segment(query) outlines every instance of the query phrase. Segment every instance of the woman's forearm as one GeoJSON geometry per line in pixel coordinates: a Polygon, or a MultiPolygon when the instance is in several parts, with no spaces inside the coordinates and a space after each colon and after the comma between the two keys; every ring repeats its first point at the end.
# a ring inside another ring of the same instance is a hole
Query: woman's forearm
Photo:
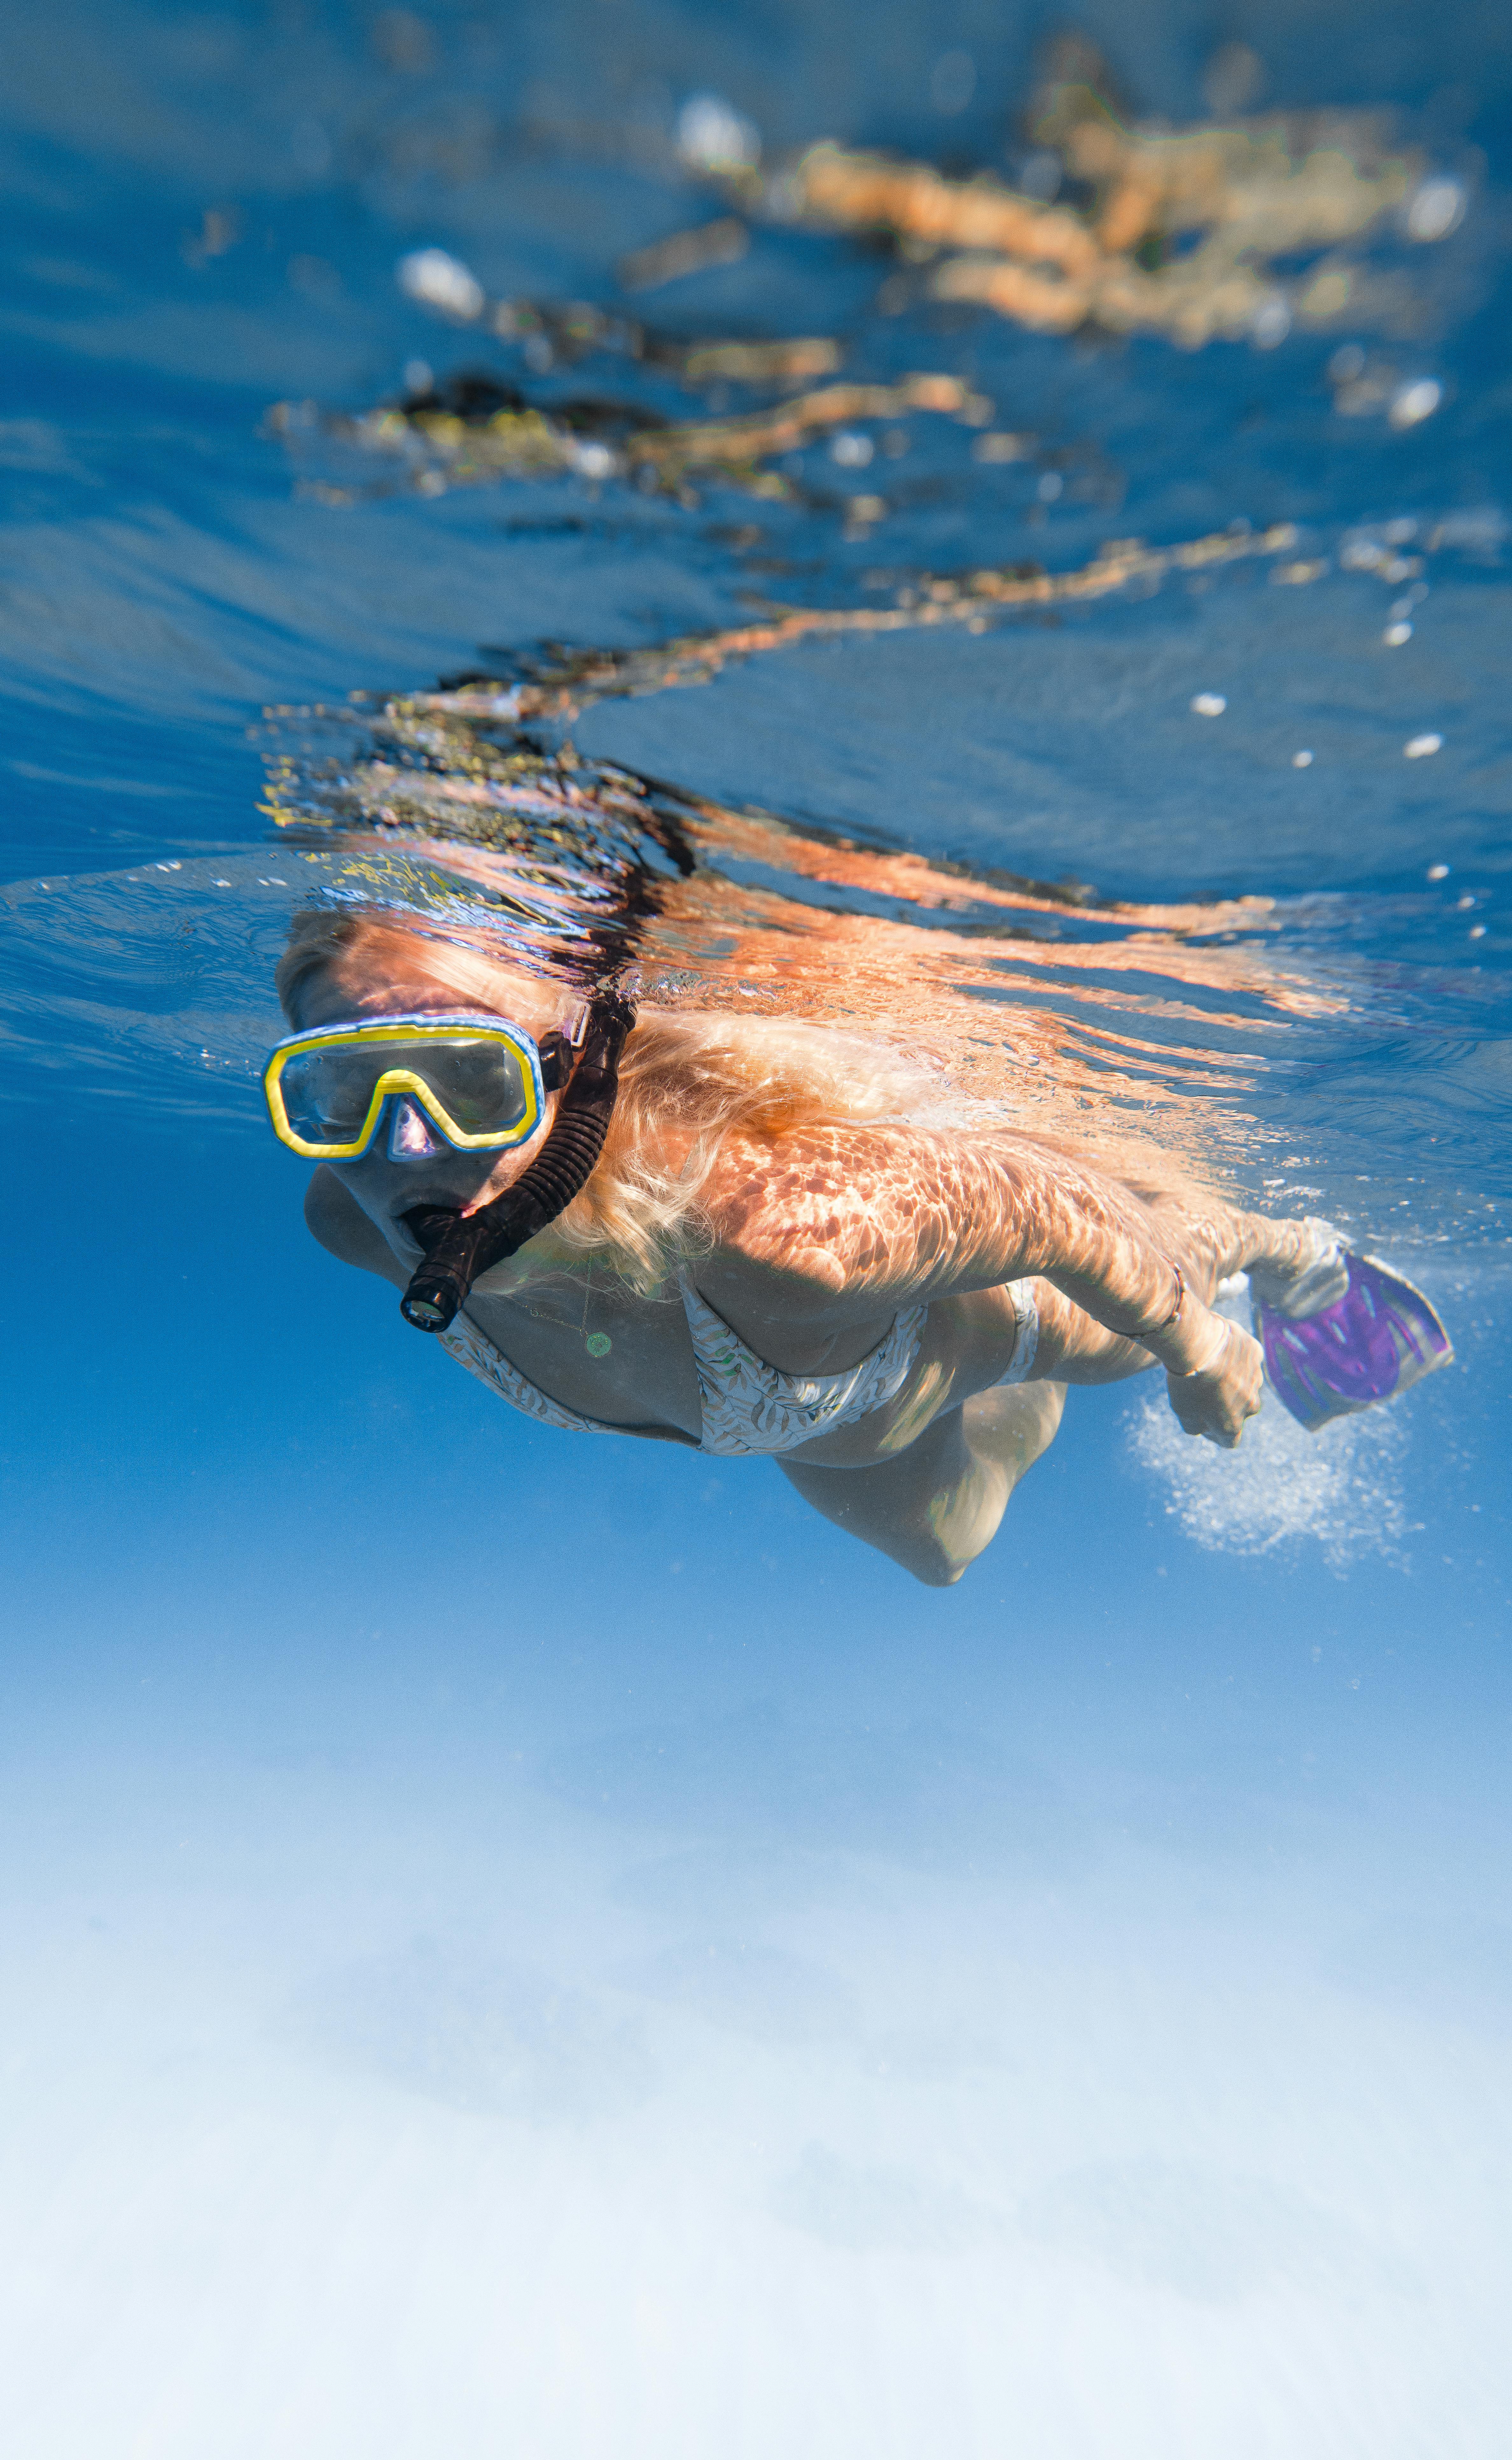
{"type": "MultiPolygon", "coordinates": [[[[714,1270],[724,1304],[735,1303],[735,1323],[790,1323],[798,1312],[835,1327],[906,1306],[1038,1277],[1114,1339],[1137,1347],[1167,1368],[1170,1403],[1186,1431],[1231,1447],[1260,1405],[1261,1353],[1252,1337],[1208,1307],[1217,1262],[1233,1241],[1210,1234],[1224,1209],[1214,1206],[1210,1224],[1174,1205],[1146,1203],[1130,1191],[1021,1139],[939,1135],[881,1127],[809,1131],[768,1143],[731,1137],[706,1211],[723,1253],[714,1270]]],[[[1233,1261],[1245,1261],[1240,1235],[1233,1261]]],[[[1123,1371],[1138,1364],[1130,1349],[1123,1371]]]]}
{"type": "Polygon", "coordinates": [[[1139,1343],[1178,1376],[1206,1364],[1217,1331],[1205,1304],[1213,1283],[1208,1250],[1193,1250],[1189,1269],[1180,1234],[1193,1219],[1174,1207],[1151,1208],[1131,1192],[1059,1155],[1009,1136],[960,1136],[880,1128],[808,1132],[734,1164],[720,1192],[718,1231],[761,1277],[774,1273],[786,1285],[789,1309],[798,1281],[826,1295],[825,1312],[865,1313],[1042,1276],[1109,1332],[1139,1343]]]}
{"type": "Polygon", "coordinates": [[[1208,1364],[1218,1331],[1207,1304],[1214,1283],[1206,1241],[1191,1247],[1185,1233],[1197,1225],[1175,1205],[1155,1211],[1126,1190],[1059,1157],[1041,1156],[1029,1147],[1014,1154],[1006,1168],[1025,1270],[1038,1273],[1107,1333],[1139,1346],[1178,1377],[1208,1364]]]}

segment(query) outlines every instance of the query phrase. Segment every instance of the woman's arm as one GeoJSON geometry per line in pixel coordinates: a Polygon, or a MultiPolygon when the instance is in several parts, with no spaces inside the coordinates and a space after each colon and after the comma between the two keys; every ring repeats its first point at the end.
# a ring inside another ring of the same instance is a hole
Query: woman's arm
{"type": "Polygon", "coordinates": [[[1008,1135],[952,1135],[911,1129],[839,1128],[803,1133],[769,1146],[731,1142],[707,1200],[723,1247],[711,1278],[746,1320],[799,1314],[831,1325],[1026,1277],[1043,1277],[1106,1329],[1136,1341],[1168,1369],[1173,1406],[1186,1430],[1231,1444],[1258,1403],[1261,1357],[1250,1337],[1208,1310],[1214,1244],[1206,1226],[1166,1205],[1156,1214],[1130,1192],[1072,1161],[1008,1135]]]}

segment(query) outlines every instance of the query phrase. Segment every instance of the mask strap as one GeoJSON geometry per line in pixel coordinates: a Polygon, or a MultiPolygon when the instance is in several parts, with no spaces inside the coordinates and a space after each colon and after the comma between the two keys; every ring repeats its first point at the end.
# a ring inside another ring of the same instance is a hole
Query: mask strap
{"type": "Polygon", "coordinates": [[[568,1019],[563,1029],[549,1031],[540,1037],[537,1046],[543,1089],[548,1092],[561,1090],[570,1080],[575,1058],[583,1046],[591,1011],[585,1007],[579,1007],[568,1019]]]}

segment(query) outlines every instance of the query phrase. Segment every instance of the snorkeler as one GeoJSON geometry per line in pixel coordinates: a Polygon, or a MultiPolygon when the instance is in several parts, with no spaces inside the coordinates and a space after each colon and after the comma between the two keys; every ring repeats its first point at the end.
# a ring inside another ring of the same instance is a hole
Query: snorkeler
{"type": "Polygon", "coordinates": [[[1175,1415],[1187,1432],[1231,1448],[1261,1403],[1262,1345],[1209,1304],[1228,1276],[1249,1274],[1277,1392],[1308,1423],[1401,1389],[1448,1356],[1447,1336],[1419,1294],[1343,1249],[1327,1225],[1183,1203],[1092,1170],[1049,1141],[1000,1128],[932,1128],[914,1119],[926,1088],[880,1043],[793,1021],[566,1000],[560,988],[481,949],[418,933],[388,915],[346,909],[300,915],[278,974],[292,1034],[272,1053],[263,1082],[278,1135],[318,1164],[305,1202],[308,1226],[328,1251],[403,1289],[405,1314],[503,1398],[545,1425],[683,1442],[719,1455],[769,1454],[816,1510],[933,1586],[953,1583],[992,1539],[1015,1485],[1055,1437],[1069,1385],[1103,1385],[1161,1365],[1175,1415]]]}

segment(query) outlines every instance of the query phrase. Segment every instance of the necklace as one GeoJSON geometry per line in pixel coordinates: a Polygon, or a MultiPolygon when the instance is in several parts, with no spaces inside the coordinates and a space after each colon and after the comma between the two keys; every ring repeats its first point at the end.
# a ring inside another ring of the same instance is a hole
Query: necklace
{"type": "Polygon", "coordinates": [[[593,1266],[590,1261],[584,1285],[584,1296],[580,1322],[575,1326],[568,1317],[536,1307],[523,1301],[524,1311],[535,1320],[579,1331],[588,1355],[597,1360],[609,1354],[613,1347],[612,1337],[600,1330],[588,1331],[587,1327],[593,1266]]]}

